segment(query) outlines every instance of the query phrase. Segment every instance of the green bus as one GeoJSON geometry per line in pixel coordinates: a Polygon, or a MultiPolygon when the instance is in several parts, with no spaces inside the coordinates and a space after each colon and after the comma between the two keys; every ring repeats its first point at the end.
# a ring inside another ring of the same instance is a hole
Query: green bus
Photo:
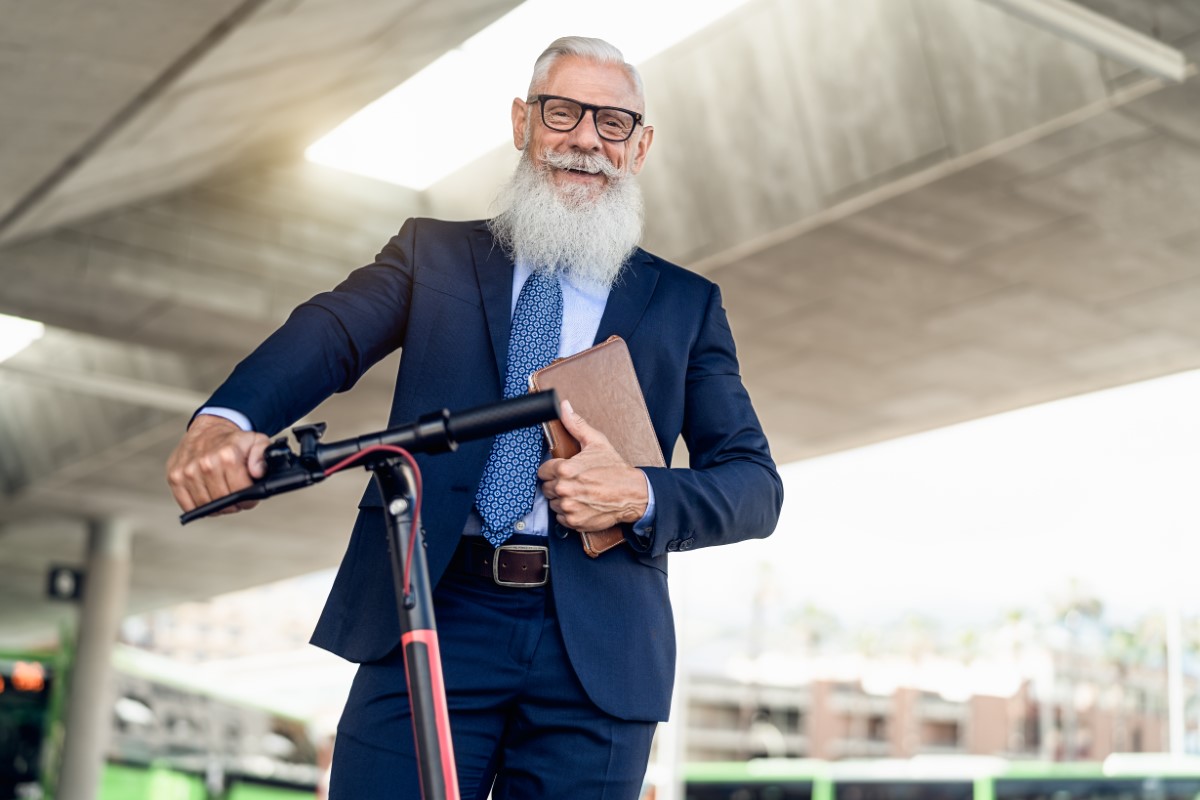
{"type": "MultiPolygon", "coordinates": [[[[931,756],[902,760],[896,759],[825,761],[801,759],[759,759],[746,762],[693,763],[684,767],[684,800],[1200,800],[1200,758],[1173,759],[1159,754],[1114,755],[1102,763],[1010,761],[989,757],[931,756]]],[[[201,776],[163,769],[126,768],[108,765],[101,800],[154,800],[167,797],[180,800],[210,800],[201,776]]],[[[222,800],[288,800],[314,797],[312,788],[234,782],[222,800]]]]}
{"type": "Polygon", "coordinates": [[[1173,758],[1159,754],[1117,754],[1101,762],[1056,762],[1010,761],[1001,758],[966,756],[920,756],[909,759],[850,760],[831,762],[803,759],[758,759],[745,762],[694,763],[684,768],[685,800],[1200,800],[1200,757],[1173,758]]]}
{"type": "MultiPolygon", "coordinates": [[[[108,759],[101,777],[99,800],[313,800],[319,776],[316,744],[311,741],[304,721],[273,710],[225,697],[216,692],[167,677],[117,652],[115,676],[116,694],[108,759]]],[[[65,726],[63,717],[71,654],[60,650],[48,652],[0,652],[0,800],[55,800],[65,726]]]]}
{"type": "Polygon", "coordinates": [[[162,766],[121,765],[109,763],[103,771],[98,800],[212,800],[218,796],[221,800],[313,800],[316,791],[312,788],[252,781],[239,777],[232,778],[217,794],[211,791],[203,776],[162,766]]]}

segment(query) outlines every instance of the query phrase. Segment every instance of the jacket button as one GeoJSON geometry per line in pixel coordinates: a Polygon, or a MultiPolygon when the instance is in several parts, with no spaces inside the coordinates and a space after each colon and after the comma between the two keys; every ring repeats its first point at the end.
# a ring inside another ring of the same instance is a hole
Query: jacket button
{"type": "Polygon", "coordinates": [[[680,544],[678,540],[673,540],[668,542],[666,546],[666,550],[672,552],[678,551],[680,544]]]}
{"type": "Polygon", "coordinates": [[[694,541],[692,538],[688,538],[680,543],[679,549],[684,551],[689,550],[693,547],[694,541]]]}
{"type": "Polygon", "coordinates": [[[568,537],[569,533],[568,529],[556,522],[554,524],[554,530],[559,539],[564,539],[568,537]]]}

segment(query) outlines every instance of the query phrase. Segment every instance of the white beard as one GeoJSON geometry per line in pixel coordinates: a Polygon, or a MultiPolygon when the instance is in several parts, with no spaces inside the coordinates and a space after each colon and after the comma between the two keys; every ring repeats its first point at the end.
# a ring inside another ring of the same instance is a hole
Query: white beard
{"type": "Polygon", "coordinates": [[[560,272],[577,283],[607,289],[613,286],[627,260],[636,248],[642,234],[643,202],[640,188],[631,175],[620,173],[606,158],[580,153],[545,153],[543,165],[534,164],[527,149],[522,155],[512,177],[498,195],[495,206],[505,209],[488,224],[497,240],[515,260],[530,265],[535,271],[549,273],[560,272]],[[593,187],[583,186],[564,190],[555,186],[550,175],[551,166],[605,173],[609,183],[593,198],[593,187]]]}

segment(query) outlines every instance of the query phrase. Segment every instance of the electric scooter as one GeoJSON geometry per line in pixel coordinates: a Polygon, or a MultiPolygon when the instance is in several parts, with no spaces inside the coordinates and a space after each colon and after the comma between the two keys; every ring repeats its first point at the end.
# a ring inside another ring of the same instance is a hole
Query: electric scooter
{"type": "Polygon", "coordinates": [[[352,466],[361,466],[372,473],[383,498],[391,567],[401,628],[403,653],[412,711],[420,787],[423,800],[460,800],[458,788],[432,600],[424,548],[415,546],[420,535],[421,478],[412,452],[435,454],[454,451],[459,443],[491,436],[558,418],[560,408],[554,390],[535,393],[460,412],[439,411],[420,417],[416,422],[336,442],[319,443],[327,427],[322,422],[292,428],[300,450],[294,453],[286,437],[277,438],[265,449],[266,474],[246,488],[182,514],[182,525],[238,504],[304,488],[352,466]]]}

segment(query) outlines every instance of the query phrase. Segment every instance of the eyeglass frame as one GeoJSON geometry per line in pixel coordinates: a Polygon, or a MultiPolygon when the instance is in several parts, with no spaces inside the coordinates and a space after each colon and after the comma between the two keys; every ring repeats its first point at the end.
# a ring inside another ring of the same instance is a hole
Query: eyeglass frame
{"type": "Polygon", "coordinates": [[[541,109],[539,115],[544,126],[551,131],[566,133],[575,130],[586,116],[588,111],[592,111],[593,124],[598,136],[605,141],[616,143],[623,143],[629,141],[639,123],[645,127],[643,114],[624,108],[612,106],[602,106],[585,103],[569,97],[546,94],[538,94],[529,98],[526,102],[539,104],[541,109]],[[545,100],[561,100],[577,104],[581,109],[580,117],[571,127],[566,129],[556,128],[548,124],[545,119],[545,100]],[[612,139],[606,136],[601,132],[598,121],[598,114],[599,110],[608,110],[617,111],[628,114],[633,118],[633,123],[627,135],[621,139],[612,139]]]}

